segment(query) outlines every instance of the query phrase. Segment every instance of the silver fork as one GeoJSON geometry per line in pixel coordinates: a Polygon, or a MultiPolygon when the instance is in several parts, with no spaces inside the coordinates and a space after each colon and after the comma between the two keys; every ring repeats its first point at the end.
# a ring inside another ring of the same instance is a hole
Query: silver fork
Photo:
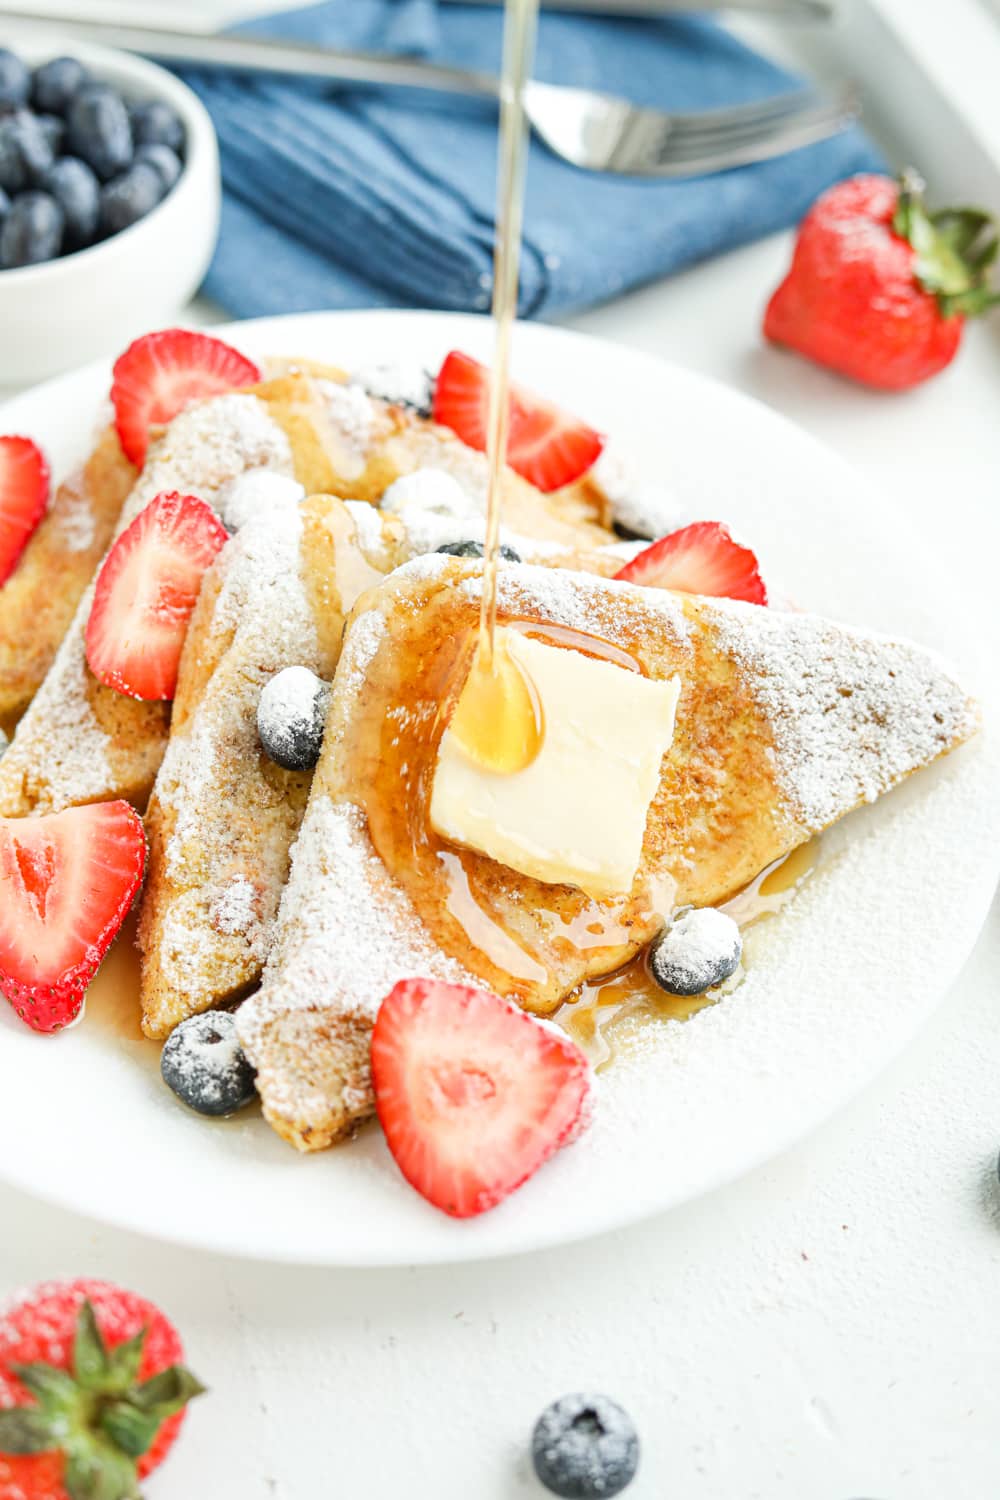
{"type": "MultiPolygon", "coordinates": [[[[702,175],[770,158],[826,138],[846,128],[859,114],[858,100],[850,85],[838,86],[827,99],[812,92],[793,92],[750,104],[696,113],[671,113],[633,105],[622,98],[593,91],[532,81],[526,92],[525,109],[534,131],[555,155],[582,169],[624,175],[653,177],[702,175]]],[[[67,12],[59,16],[2,9],[0,19],[29,23],[34,33],[50,29],[61,47],[68,38],[95,40],[171,62],[257,74],[305,77],[332,83],[386,85],[498,99],[501,85],[494,76],[416,60],[309,46],[264,37],[216,35],[80,19],[67,12]]]]}

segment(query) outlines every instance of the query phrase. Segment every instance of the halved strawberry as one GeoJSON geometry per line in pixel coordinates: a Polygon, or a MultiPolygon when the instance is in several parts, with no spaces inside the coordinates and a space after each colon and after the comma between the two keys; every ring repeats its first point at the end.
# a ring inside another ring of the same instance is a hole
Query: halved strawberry
{"type": "Polygon", "coordinates": [[[256,384],[261,378],[261,372],[253,362],[219,339],[184,329],[169,329],[149,334],[133,342],[115,363],[111,393],[119,438],[125,454],[139,468],[144,464],[151,427],[167,424],[193,400],[213,396],[231,389],[256,384]]]}
{"type": "MultiPolygon", "coordinates": [[[[541,491],[549,492],[575,481],[593,465],[604,447],[604,438],[584,423],[522,387],[510,385],[510,415],[507,454],[507,464],[541,491]]],[[[468,446],[483,452],[487,446],[490,370],[463,352],[453,351],[446,357],[436,381],[433,409],[434,421],[449,428],[468,446]]]]}
{"type": "Polygon", "coordinates": [[[406,1179],[431,1203],[454,1217],[472,1217],[494,1206],[533,1175],[555,1151],[572,1139],[585,1122],[591,1074],[584,1053],[554,1028],[540,1024],[513,1005],[486,991],[421,979],[399,981],[382,1004],[372,1036],[372,1075],[377,1111],[390,1149],[406,1179]]]}
{"type": "Polygon", "coordinates": [[[8,579],[35,529],[44,515],[49,500],[50,480],[49,467],[43,454],[31,439],[21,436],[0,436],[0,587],[8,579]]]}
{"type": "Polygon", "coordinates": [[[100,570],[86,631],[86,656],[92,672],[99,681],[121,693],[142,700],[172,699],[176,689],[179,663],[187,628],[206,571],[229,537],[210,506],[195,496],[166,493],[156,496],[115,542],[100,570]]]}
{"type": "Polygon", "coordinates": [[[647,586],[712,597],[728,597],[762,605],[767,604],[767,594],[755,554],[748,548],[734,541],[727,527],[719,522],[695,522],[660,539],[641,552],[616,574],[614,578],[647,586]]]}
{"type": "Polygon", "coordinates": [[[49,816],[0,820],[0,989],[23,1020],[36,1031],[51,1032],[70,1024],[80,1012],[85,992],[126,916],[142,881],[147,844],[140,818],[127,803],[119,801],[72,808],[49,816]]]}

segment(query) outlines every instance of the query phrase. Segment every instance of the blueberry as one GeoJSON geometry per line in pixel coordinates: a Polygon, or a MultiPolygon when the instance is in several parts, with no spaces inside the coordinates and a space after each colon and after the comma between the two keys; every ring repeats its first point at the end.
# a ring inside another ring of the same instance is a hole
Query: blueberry
{"type": "Polygon", "coordinates": [[[152,100],[135,105],[131,111],[131,122],[134,139],[137,145],[165,145],[179,155],[184,151],[185,133],[183,123],[173,108],[163,101],[152,100]]]}
{"type": "Polygon", "coordinates": [[[43,63],[35,70],[32,85],[32,102],[37,111],[58,115],[65,114],[73,98],[88,79],[88,74],[83,64],[75,57],[61,56],[43,63]]]}
{"type": "Polygon", "coordinates": [[[65,122],[58,115],[41,113],[36,116],[39,125],[49,145],[54,157],[60,157],[65,143],[66,131],[65,122]]]}
{"type": "Polygon", "coordinates": [[[55,199],[46,192],[30,191],[21,194],[14,200],[0,230],[0,269],[10,269],[51,260],[58,256],[62,245],[64,226],[63,213],[55,199]]]}
{"type": "Polygon", "coordinates": [[[159,173],[163,186],[164,193],[170,191],[181,175],[182,163],[176,152],[167,146],[159,144],[142,145],[136,150],[135,160],[136,164],[142,163],[150,165],[159,173]]]}
{"type": "Polygon", "coordinates": [[[217,1117],[232,1115],[252,1102],[256,1092],[254,1071],[239,1045],[234,1016],[226,1011],[209,1011],[182,1022],[172,1033],[161,1053],[161,1074],[168,1087],[188,1106],[202,1115],[217,1117]]]}
{"type": "Polygon", "coordinates": [[[68,132],[67,143],[70,153],[85,160],[102,180],[112,179],[130,164],[133,154],[132,133],[127,110],[121,97],[106,84],[87,84],[73,97],[67,116],[68,132]]]}
{"type": "Polygon", "coordinates": [[[4,190],[0,187],[0,226],[11,208],[11,200],[4,190]]]}
{"type": "Polygon", "coordinates": [[[0,119],[0,185],[9,193],[17,193],[29,187],[38,185],[54,159],[53,149],[38,118],[26,110],[19,110],[0,119]]]}
{"type": "Polygon", "coordinates": [[[118,233],[144,218],[162,199],[164,192],[161,175],[150,164],[136,163],[101,188],[101,229],[107,235],[118,233]]]}
{"type": "Polygon", "coordinates": [[[0,113],[11,108],[19,108],[27,102],[30,89],[30,72],[26,65],[15,53],[5,48],[0,48],[0,113]]]}
{"type": "Polygon", "coordinates": [[[694,997],[732,977],[742,959],[742,938],[736,922],[723,912],[712,908],[683,910],[654,942],[649,953],[649,970],[657,985],[669,994],[694,997]]]}
{"type": "MultiPolygon", "coordinates": [[[[484,544],[471,539],[462,541],[447,543],[442,545],[436,549],[438,553],[452,555],[459,557],[477,557],[482,558],[484,554],[484,544]]],[[[501,558],[516,563],[522,560],[519,554],[512,548],[505,544],[501,544],[499,550],[501,558]]]]}
{"type": "Polygon", "coordinates": [[[259,700],[257,723],[261,744],[268,757],[282,768],[295,771],[312,769],[317,763],[322,745],[329,692],[328,686],[305,667],[290,667],[279,672],[265,685],[259,700]]]}
{"type": "Polygon", "coordinates": [[[87,164],[75,157],[64,157],[52,165],[44,180],[44,187],[58,202],[64,214],[66,245],[73,248],[81,248],[92,243],[97,233],[100,213],[100,187],[97,177],[87,164]]]}
{"type": "Polygon", "coordinates": [[[553,1493],[568,1500],[609,1500],[627,1487],[635,1476],[639,1461],[639,1439],[632,1420],[621,1407],[607,1397],[599,1395],[567,1395],[549,1406],[538,1420],[532,1437],[532,1455],[535,1471],[541,1483],[553,1493]]]}

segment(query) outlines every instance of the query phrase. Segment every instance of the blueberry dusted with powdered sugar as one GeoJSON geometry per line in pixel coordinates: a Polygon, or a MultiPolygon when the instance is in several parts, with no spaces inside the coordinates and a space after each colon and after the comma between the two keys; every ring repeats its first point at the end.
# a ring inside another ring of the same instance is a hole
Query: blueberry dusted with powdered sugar
{"type": "Polygon", "coordinates": [[[712,907],[682,911],[652,945],[649,955],[649,969],[657,985],[668,993],[680,996],[699,995],[730,978],[739,966],[742,956],[742,939],[738,925],[726,914],[712,907]]]}
{"type": "Polygon", "coordinates": [[[254,1072],[237,1039],[234,1015],[224,1011],[209,1011],[182,1022],[173,1032],[164,1046],[161,1058],[161,1073],[164,1081],[177,1097],[198,1113],[212,1117],[224,1117],[234,1114],[252,1102],[256,1094],[254,1072]]]}
{"type": "MultiPolygon", "coordinates": [[[[436,549],[438,553],[451,555],[462,558],[482,558],[485,554],[484,544],[476,540],[471,539],[446,543],[436,549]]],[[[520,556],[511,546],[500,543],[499,554],[502,559],[519,564],[522,560],[520,556]]]]}
{"type": "Polygon", "coordinates": [[[329,700],[329,687],[305,667],[289,667],[276,674],[266,685],[260,696],[257,720],[261,744],[268,757],[282,768],[295,771],[312,769],[317,763],[322,745],[326,712],[329,700]]]}
{"type": "Polygon", "coordinates": [[[537,1477],[548,1490],[566,1500],[607,1500],[623,1491],[635,1477],[639,1461],[639,1440],[633,1421],[619,1405],[605,1395],[573,1395],[563,1397],[545,1410],[535,1426],[532,1441],[532,1458],[537,1477]]]}

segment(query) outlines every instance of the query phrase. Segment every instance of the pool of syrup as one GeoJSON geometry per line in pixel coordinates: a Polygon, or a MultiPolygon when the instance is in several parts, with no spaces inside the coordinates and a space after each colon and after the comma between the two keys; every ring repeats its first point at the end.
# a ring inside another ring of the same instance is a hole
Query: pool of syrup
{"type": "MultiPolygon", "coordinates": [[[[643,1026],[686,1021],[702,1010],[715,1004],[739,986],[744,974],[742,967],[722,985],[696,996],[672,996],[661,990],[650,975],[645,951],[617,972],[597,982],[582,985],[552,1016],[587,1053],[598,1072],[612,1064],[625,1034],[643,1026]]],[[[753,882],[721,907],[745,930],[772,916],[785,906],[817,864],[820,842],[819,837],[797,848],[765,869],[753,882]]]]}

